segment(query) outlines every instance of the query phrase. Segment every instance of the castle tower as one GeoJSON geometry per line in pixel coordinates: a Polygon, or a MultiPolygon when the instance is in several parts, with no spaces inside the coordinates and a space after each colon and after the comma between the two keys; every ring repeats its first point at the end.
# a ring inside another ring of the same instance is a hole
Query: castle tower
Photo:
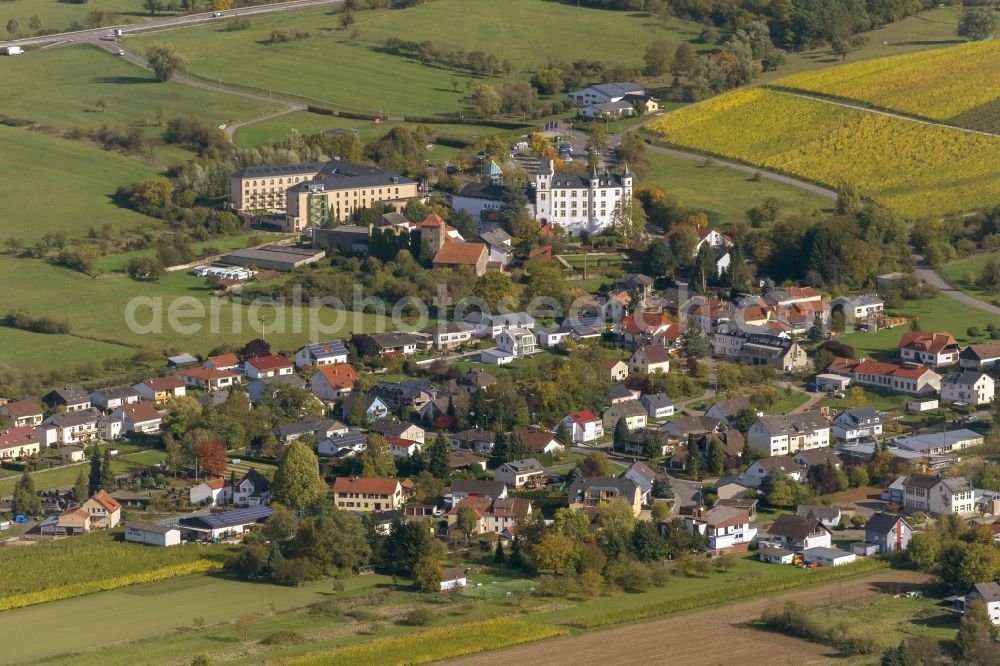
{"type": "Polygon", "coordinates": [[[441,249],[447,240],[447,229],[444,220],[434,212],[431,212],[420,225],[421,240],[426,241],[431,248],[435,253],[441,249]]]}

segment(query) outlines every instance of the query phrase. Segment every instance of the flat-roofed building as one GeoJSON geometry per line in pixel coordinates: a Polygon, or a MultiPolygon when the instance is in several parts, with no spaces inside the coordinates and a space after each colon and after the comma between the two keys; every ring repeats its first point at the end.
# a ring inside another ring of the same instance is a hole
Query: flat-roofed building
{"type": "Polygon", "coordinates": [[[325,252],[321,250],[273,245],[268,245],[257,248],[245,249],[232,252],[226,255],[221,259],[225,263],[246,266],[254,266],[261,268],[287,272],[297,267],[319,261],[325,256],[325,252]]]}

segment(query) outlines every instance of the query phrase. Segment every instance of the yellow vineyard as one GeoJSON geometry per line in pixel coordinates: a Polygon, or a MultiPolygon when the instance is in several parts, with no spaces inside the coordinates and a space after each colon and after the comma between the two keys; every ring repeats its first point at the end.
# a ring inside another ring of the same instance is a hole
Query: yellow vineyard
{"type": "Polygon", "coordinates": [[[864,194],[913,218],[1000,205],[1000,136],[979,135],[952,128],[916,122],[763,89],[741,89],[668,114],[647,126],[671,144],[725,156],[833,186],[845,182],[856,184],[864,194]]]}
{"type": "Polygon", "coordinates": [[[950,120],[965,113],[1000,100],[1000,40],[963,44],[958,46],[858,62],[841,66],[793,75],[777,81],[775,85],[863,101],[870,104],[939,120],[950,120]]]}

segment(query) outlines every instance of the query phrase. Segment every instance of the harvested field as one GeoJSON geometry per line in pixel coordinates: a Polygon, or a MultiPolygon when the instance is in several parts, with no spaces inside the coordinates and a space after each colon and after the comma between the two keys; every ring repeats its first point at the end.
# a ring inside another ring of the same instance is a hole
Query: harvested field
{"type": "Polygon", "coordinates": [[[768,597],[752,601],[574,637],[480,655],[471,658],[448,662],[456,666],[506,666],[512,663],[560,664],[571,654],[574,666],[604,666],[610,663],[633,664],[682,664],[686,666],[714,666],[733,662],[733,645],[739,645],[739,666],[771,666],[777,663],[800,664],[824,664],[842,660],[834,648],[750,627],[749,623],[757,619],[765,608],[791,600],[802,604],[816,606],[831,602],[840,602],[876,593],[894,591],[898,586],[926,582],[931,577],[917,572],[890,571],[861,579],[855,579],[768,597]],[[698,627],[698,635],[713,636],[713,641],[684,641],[677,638],[690,634],[692,627],[698,627]]]}

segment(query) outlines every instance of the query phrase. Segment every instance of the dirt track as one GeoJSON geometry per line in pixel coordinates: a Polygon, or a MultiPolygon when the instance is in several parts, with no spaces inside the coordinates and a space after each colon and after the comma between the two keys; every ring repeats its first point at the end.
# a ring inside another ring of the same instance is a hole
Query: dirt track
{"type": "Polygon", "coordinates": [[[837,660],[838,654],[833,648],[749,627],[747,623],[758,618],[765,608],[789,600],[813,606],[861,597],[876,592],[893,592],[899,583],[920,583],[929,580],[929,576],[914,572],[893,571],[867,577],[770,596],[753,601],[562,639],[552,640],[449,662],[457,666],[508,666],[513,663],[534,664],[572,664],[576,666],[608,666],[616,664],[665,664],[683,666],[716,666],[734,664],[741,666],[762,666],[827,664],[837,660]]]}

